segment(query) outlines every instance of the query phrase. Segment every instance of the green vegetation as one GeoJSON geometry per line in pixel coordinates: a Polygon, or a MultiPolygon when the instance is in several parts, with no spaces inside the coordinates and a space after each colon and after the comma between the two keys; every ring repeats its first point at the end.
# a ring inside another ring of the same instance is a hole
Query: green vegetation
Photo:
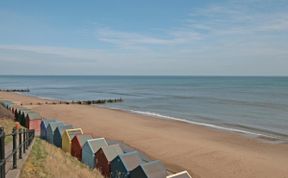
{"type": "Polygon", "coordinates": [[[84,178],[82,177],[89,178],[103,178],[100,173],[96,169],[92,170],[80,162],[69,154],[64,152],[60,149],[38,138],[36,138],[30,154],[23,168],[21,173],[20,178],[46,178],[63,177],[84,178]]]}

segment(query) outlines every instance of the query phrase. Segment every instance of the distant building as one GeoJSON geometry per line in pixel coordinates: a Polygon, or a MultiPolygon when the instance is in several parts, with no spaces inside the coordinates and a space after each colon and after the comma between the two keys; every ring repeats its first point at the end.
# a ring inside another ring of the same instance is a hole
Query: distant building
{"type": "Polygon", "coordinates": [[[82,148],[86,141],[92,139],[93,139],[91,135],[84,134],[82,135],[77,135],[72,139],[71,146],[71,155],[75,157],[80,161],[82,161],[82,148]]]}
{"type": "Polygon", "coordinates": [[[110,163],[115,157],[121,154],[123,154],[123,152],[119,145],[118,144],[114,144],[116,145],[105,146],[101,148],[95,153],[95,157],[96,167],[101,173],[104,177],[110,177],[111,167],[110,163]]]}
{"type": "Polygon", "coordinates": [[[152,161],[145,163],[140,164],[140,165],[130,172],[130,178],[165,178],[167,175],[166,169],[160,161],[156,160],[157,161],[152,161]]]}
{"type": "Polygon", "coordinates": [[[114,159],[111,162],[111,178],[129,178],[130,174],[130,170],[131,171],[137,167],[142,163],[143,163],[137,151],[132,151],[134,152],[131,152],[119,155],[114,159]]]}
{"type": "Polygon", "coordinates": [[[167,178],[192,178],[187,171],[183,171],[172,175],[167,176],[167,178]]]}
{"type": "Polygon", "coordinates": [[[53,137],[53,141],[54,145],[60,148],[62,148],[62,136],[65,130],[67,129],[71,129],[74,127],[71,125],[62,125],[64,126],[59,126],[55,129],[53,137]]]}
{"type": "Polygon", "coordinates": [[[81,128],[76,128],[72,129],[67,129],[63,132],[62,137],[62,149],[66,152],[71,153],[71,142],[74,137],[75,136],[81,134],[83,134],[83,132],[81,128]]]}
{"type": "Polygon", "coordinates": [[[101,147],[108,146],[107,142],[106,142],[105,138],[98,138],[94,139],[91,139],[86,141],[82,148],[82,162],[87,165],[91,168],[95,168],[96,164],[95,161],[95,154],[101,147]]]}
{"type": "Polygon", "coordinates": [[[54,144],[53,141],[54,143],[54,139],[53,136],[54,138],[54,133],[55,129],[59,126],[63,126],[65,124],[62,122],[59,121],[55,122],[51,122],[48,124],[47,133],[47,141],[52,144],[54,144]]]}

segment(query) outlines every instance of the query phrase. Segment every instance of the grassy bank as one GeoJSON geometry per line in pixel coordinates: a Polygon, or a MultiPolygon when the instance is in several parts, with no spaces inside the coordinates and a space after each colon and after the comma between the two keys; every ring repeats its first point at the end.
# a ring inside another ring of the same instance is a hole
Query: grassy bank
{"type": "MultiPolygon", "coordinates": [[[[14,128],[15,126],[15,122],[13,120],[5,118],[0,118],[0,127],[4,127],[5,133],[8,134],[12,133],[13,126],[14,128]]],[[[5,139],[5,143],[9,143],[12,142],[12,136],[6,136],[5,139]]]]}
{"type": "Polygon", "coordinates": [[[85,177],[86,178],[102,178],[101,174],[96,170],[92,170],[87,167],[69,154],[65,153],[60,149],[38,138],[36,138],[30,154],[22,170],[20,178],[52,178],[57,177],[81,178],[85,177]]]}
{"type": "MultiPolygon", "coordinates": [[[[13,127],[15,127],[15,122],[13,121],[14,117],[14,115],[0,104],[0,127],[4,127],[5,132],[6,134],[10,134],[12,131],[13,127]]],[[[12,136],[6,136],[5,141],[5,143],[10,143],[12,140],[12,136]]]]}

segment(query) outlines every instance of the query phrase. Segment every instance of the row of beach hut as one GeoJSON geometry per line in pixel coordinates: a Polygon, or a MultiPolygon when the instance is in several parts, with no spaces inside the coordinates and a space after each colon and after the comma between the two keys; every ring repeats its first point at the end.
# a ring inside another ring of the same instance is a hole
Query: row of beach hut
{"type": "Polygon", "coordinates": [[[96,168],[101,172],[104,177],[113,178],[191,178],[188,172],[184,171],[179,173],[167,176],[167,172],[163,164],[159,161],[143,161],[138,151],[132,151],[126,152],[121,148],[119,144],[108,144],[105,138],[94,138],[88,134],[84,134],[82,128],[76,128],[69,124],[66,124],[56,119],[44,119],[37,113],[27,109],[18,106],[9,101],[2,101],[2,105],[13,112],[15,115],[15,120],[19,122],[24,126],[30,129],[34,129],[39,132],[40,138],[52,144],[75,157],[80,161],[92,169],[96,168]]]}
{"type": "Polygon", "coordinates": [[[29,129],[33,129],[35,130],[35,134],[38,135],[40,134],[40,126],[42,119],[41,115],[38,113],[26,108],[20,106],[13,103],[13,102],[6,100],[2,100],[1,102],[2,106],[3,106],[9,110],[13,113],[15,117],[15,121],[20,123],[23,127],[25,127],[29,129]]]}

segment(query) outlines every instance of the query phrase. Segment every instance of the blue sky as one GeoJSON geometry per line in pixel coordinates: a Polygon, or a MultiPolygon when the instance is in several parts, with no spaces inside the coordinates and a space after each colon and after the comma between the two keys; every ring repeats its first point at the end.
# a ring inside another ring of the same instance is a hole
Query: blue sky
{"type": "Polygon", "coordinates": [[[41,1],[37,0],[23,1],[8,0],[10,1],[0,1],[0,74],[53,75],[152,75],[288,75],[288,0],[231,0],[207,1],[185,0],[176,1],[158,0],[137,1],[133,0],[113,1],[96,1],[92,0],[80,1],[57,0],[41,1]]]}

